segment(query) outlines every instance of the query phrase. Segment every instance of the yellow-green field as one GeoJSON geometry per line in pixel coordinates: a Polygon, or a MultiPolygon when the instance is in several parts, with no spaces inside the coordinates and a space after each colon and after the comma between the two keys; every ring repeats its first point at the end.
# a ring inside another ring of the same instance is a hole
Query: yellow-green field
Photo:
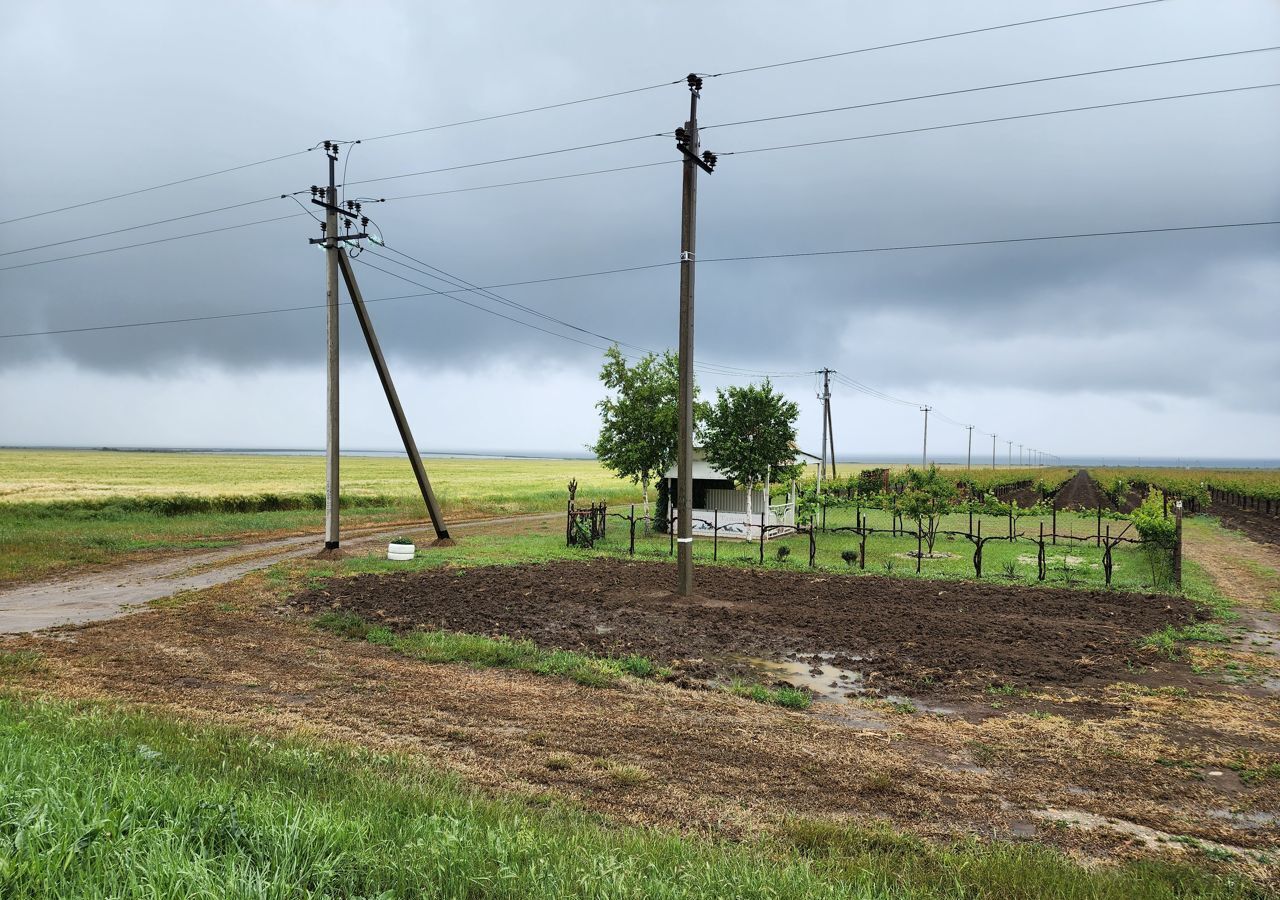
{"type": "MultiPolygon", "coordinates": [[[[324,459],[320,457],[129,452],[0,450],[0,584],[32,581],[86,566],[113,564],[181,550],[209,549],[267,537],[320,531],[323,526],[324,459]]],[[[447,520],[550,511],[564,507],[569,479],[577,479],[580,499],[621,503],[639,500],[638,488],[613,476],[593,460],[428,459],[427,469],[447,520]]],[[[342,459],[343,526],[421,524],[427,516],[407,459],[350,457],[342,459]]]]}
{"type": "MultiPolygon", "coordinates": [[[[318,456],[271,456],[151,452],[0,450],[0,503],[39,503],[185,495],[203,497],[235,495],[296,495],[324,491],[324,459],[318,456]]],[[[616,501],[638,497],[638,489],[614,477],[594,460],[444,458],[425,462],[434,488],[446,510],[454,514],[528,511],[530,502],[544,507],[548,501],[563,499],[569,479],[577,478],[581,496],[616,501]]],[[[342,458],[342,494],[351,496],[413,498],[419,493],[407,459],[352,457],[342,458]]]]}

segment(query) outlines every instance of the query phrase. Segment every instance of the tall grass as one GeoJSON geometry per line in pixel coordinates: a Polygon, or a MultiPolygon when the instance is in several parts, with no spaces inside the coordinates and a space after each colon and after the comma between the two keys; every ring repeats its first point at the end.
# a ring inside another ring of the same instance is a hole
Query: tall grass
{"type": "MultiPolygon", "coordinates": [[[[39,900],[58,898],[383,898],[859,898],[1194,898],[1208,900],[1263,897],[1262,891],[1239,879],[1216,878],[1188,867],[1148,864],[1087,871],[1038,846],[967,842],[942,848],[889,832],[822,823],[793,822],[779,837],[736,845],[632,828],[611,828],[568,807],[485,798],[409,758],[295,740],[272,740],[224,728],[188,726],[155,717],[0,698],[0,897],[39,900]]],[[[614,779],[618,790],[651,790],[636,779],[614,779]]]]}

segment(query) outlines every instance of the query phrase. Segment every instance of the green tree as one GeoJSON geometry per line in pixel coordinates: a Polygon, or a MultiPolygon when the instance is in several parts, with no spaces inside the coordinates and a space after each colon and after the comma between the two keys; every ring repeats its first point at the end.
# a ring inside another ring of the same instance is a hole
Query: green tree
{"type": "Polygon", "coordinates": [[[717,390],[717,400],[706,409],[700,437],[707,462],[747,490],[747,515],[751,516],[751,490],[772,474],[779,480],[795,477],[798,469],[795,463],[795,422],[798,416],[798,406],[773,390],[771,383],[766,379],[763,384],[717,390]]]}
{"type": "Polygon", "coordinates": [[[644,513],[648,515],[649,485],[674,463],[677,449],[679,372],[677,355],[669,351],[661,355],[649,354],[630,366],[616,345],[606,351],[600,379],[613,394],[596,404],[602,415],[601,431],[595,444],[590,448],[605,466],[619,475],[641,485],[643,491],[644,513]]]}
{"type": "Polygon", "coordinates": [[[932,556],[938,530],[943,516],[951,512],[958,496],[956,483],[941,474],[933,463],[927,470],[908,469],[903,480],[903,489],[897,500],[897,508],[904,517],[913,520],[928,549],[928,554],[932,556]]]}

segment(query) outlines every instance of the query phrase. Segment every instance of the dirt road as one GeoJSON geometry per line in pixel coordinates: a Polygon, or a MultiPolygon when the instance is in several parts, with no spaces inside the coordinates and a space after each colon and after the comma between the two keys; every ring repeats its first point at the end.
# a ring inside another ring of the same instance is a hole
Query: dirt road
{"type": "MultiPolygon", "coordinates": [[[[146,603],[187,591],[226,583],[285,559],[316,554],[321,538],[317,535],[305,535],[236,546],[103,571],[68,576],[0,591],[0,634],[24,633],[65,624],[80,624],[114,618],[146,603]]],[[[390,528],[351,530],[343,544],[343,548],[365,548],[406,532],[405,525],[390,528]]],[[[559,513],[486,519],[453,523],[451,529],[466,529],[553,518],[559,513]]]]}

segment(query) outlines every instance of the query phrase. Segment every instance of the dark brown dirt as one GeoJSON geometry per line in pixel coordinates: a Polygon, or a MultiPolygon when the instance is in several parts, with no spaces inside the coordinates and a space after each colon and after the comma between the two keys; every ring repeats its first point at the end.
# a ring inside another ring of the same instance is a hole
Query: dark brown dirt
{"type": "Polygon", "coordinates": [[[831,664],[860,673],[866,690],[945,696],[973,695],[994,684],[1083,686],[1130,678],[1138,639],[1170,623],[1184,623],[1195,615],[1188,600],[1166,596],[1074,591],[984,583],[924,581],[719,568],[700,571],[697,598],[680,599],[667,588],[675,579],[670,564],[598,560],[334,579],[289,601],[291,608],[306,615],[341,608],[398,630],[443,629],[529,639],[543,647],[616,655],[638,654],[674,668],[688,680],[718,679],[752,672],[751,659],[777,660],[827,654],[831,664]]]}
{"type": "Polygon", "coordinates": [[[1103,491],[1100,486],[1089,474],[1087,470],[1081,470],[1059,488],[1055,496],[1057,509],[1088,510],[1095,510],[1099,508],[1106,510],[1116,510],[1116,505],[1103,491]]]}
{"type": "Polygon", "coordinates": [[[1253,510],[1246,510],[1224,503],[1211,503],[1206,510],[1207,513],[1218,517],[1224,525],[1242,532],[1254,541],[1280,546],[1280,517],[1253,510]]]}
{"type": "Polygon", "coordinates": [[[998,500],[1003,503],[1009,503],[1015,500],[1020,508],[1029,508],[1041,502],[1042,498],[1037,490],[1028,482],[995,488],[995,493],[998,500]]]}

